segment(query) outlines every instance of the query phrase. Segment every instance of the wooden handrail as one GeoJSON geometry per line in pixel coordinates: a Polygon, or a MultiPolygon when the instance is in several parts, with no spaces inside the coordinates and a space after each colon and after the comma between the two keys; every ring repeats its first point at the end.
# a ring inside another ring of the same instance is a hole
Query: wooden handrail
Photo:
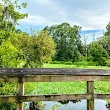
{"type": "Polygon", "coordinates": [[[55,101],[70,100],[83,99],[87,99],[87,110],[94,110],[94,99],[108,99],[110,98],[110,94],[95,94],[94,91],[94,81],[110,81],[110,70],[100,69],[69,69],[59,68],[61,69],[55,68],[39,68],[35,69],[29,68],[31,69],[23,68],[0,68],[0,82],[17,82],[17,94],[15,95],[0,95],[0,102],[16,102],[17,104],[16,110],[23,110],[23,103],[21,102],[39,101],[55,101]],[[42,95],[24,95],[24,82],[64,82],[71,81],[87,81],[87,93],[85,94],[60,94],[42,95]]]}
{"type": "Polygon", "coordinates": [[[110,69],[107,70],[103,69],[77,69],[67,68],[69,69],[65,68],[0,68],[0,76],[20,76],[35,75],[83,75],[81,76],[85,75],[92,76],[90,75],[96,76],[94,75],[107,76],[105,75],[109,76],[110,74],[110,69]]]}

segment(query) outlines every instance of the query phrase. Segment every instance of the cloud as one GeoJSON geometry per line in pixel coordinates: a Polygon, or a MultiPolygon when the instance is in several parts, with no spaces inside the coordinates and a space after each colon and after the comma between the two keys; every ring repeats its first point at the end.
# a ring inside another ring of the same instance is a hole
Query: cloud
{"type": "Polygon", "coordinates": [[[24,23],[22,22],[27,23],[33,25],[33,26],[38,25],[44,25],[48,22],[46,18],[41,16],[28,16],[30,17],[20,20],[21,23],[24,23]]]}
{"type": "Polygon", "coordinates": [[[34,25],[41,25],[43,26],[57,24],[64,22],[67,22],[71,24],[72,25],[76,25],[74,24],[84,27],[81,29],[86,30],[90,29],[93,30],[101,30],[105,28],[107,24],[110,20],[110,14],[109,12],[110,8],[109,3],[110,5],[110,0],[101,0],[103,1],[97,0],[98,1],[94,0],[28,0],[28,6],[26,10],[25,8],[25,12],[29,13],[29,17],[27,19],[23,20],[22,19],[22,23],[24,23],[34,25]]]}

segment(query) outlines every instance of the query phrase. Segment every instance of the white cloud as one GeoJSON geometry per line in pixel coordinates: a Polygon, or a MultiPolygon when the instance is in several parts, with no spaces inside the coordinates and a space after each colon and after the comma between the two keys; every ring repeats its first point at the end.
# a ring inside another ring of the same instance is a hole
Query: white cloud
{"type": "Polygon", "coordinates": [[[96,14],[89,16],[90,15],[83,16],[81,17],[81,21],[79,21],[82,25],[84,30],[89,29],[93,29],[91,30],[96,29],[102,29],[100,30],[104,29],[107,24],[110,20],[110,15],[108,12],[107,14],[99,15],[94,15],[96,14]],[[83,22],[82,23],[82,21],[83,21],[83,22]]]}
{"type": "Polygon", "coordinates": [[[27,23],[33,25],[45,25],[45,23],[49,22],[46,20],[47,19],[41,16],[28,16],[28,18],[26,18],[20,21],[22,24],[22,22],[27,23]]]}
{"type": "Polygon", "coordinates": [[[82,26],[84,30],[89,29],[99,29],[101,30],[105,28],[107,24],[110,20],[110,14],[109,12],[110,8],[109,3],[110,5],[110,0],[101,0],[103,1],[97,0],[98,1],[94,0],[28,0],[28,6],[26,10],[29,14],[29,18],[21,21],[24,22],[28,23],[32,25],[51,25],[59,23],[66,22],[70,23],[71,25],[75,25],[74,24],[82,26]]]}

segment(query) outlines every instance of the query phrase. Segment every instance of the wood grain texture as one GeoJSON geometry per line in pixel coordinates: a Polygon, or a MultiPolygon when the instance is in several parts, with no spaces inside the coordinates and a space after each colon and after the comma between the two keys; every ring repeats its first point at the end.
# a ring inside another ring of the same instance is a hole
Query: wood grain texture
{"type": "Polygon", "coordinates": [[[88,100],[91,99],[89,100],[94,99],[110,99],[110,94],[52,94],[48,95],[27,95],[19,96],[13,95],[5,96],[7,95],[4,96],[0,95],[0,102],[3,102],[1,103],[5,102],[9,103],[10,102],[18,102],[18,98],[21,102],[25,102],[38,101],[60,101],[73,100],[86,99],[88,100]]]}
{"type": "MultiPolygon", "coordinates": [[[[90,93],[92,96],[94,93],[94,82],[92,81],[87,81],[87,93],[90,93]]],[[[87,110],[94,110],[94,99],[90,99],[88,100],[87,101],[87,110]]]]}
{"type": "Polygon", "coordinates": [[[18,83],[17,90],[17,94],[12,96],[13,95],[8,96],[4,95],[5,96],[0,95],[0,102],[13,102],[17,103],[17,107],[16,110],[23,110],[23,103],[21,102],[44,101],[59,101],[70,100],[87,99],[87,110],[94,110],[94,99],[110,99],[110,94],[94,94],[94,88],[93,81],[110,81],[110,70],[98,69],[75,69],[55,68],[35,68],[31,69],[27,68],[0,68],[0,82],[16,82],[18,83]],[[87,81],[87,94],[60,94],[42,95],[24,95],[24,88],[23,83],[26,82],[66,82],[68,81],[87,81]]]}
{"type": "Polygon", "coordinates": [[[0,78],[0,82],[20,82],[18,81],[25,82],[63,82],[78,81],[110,81],[110,76],[102,76],[98,75],[100,76],[96,75],[97,76],[93,75],[95,76],[91,75],[92,76],[88,75],[90,76],[86,75],[81,76],[83,75],[28,75],[26,76],[21,76],[23,77],[19,76],[1,76],[0,78]]]}
{"type": "Polygon", "coordinates": [[[96,75],[100,75],[104,76],[108,75],[109,77],[110,73],[110,70],[100,69],[75,69],[67,68],[69,69],[63,68],[0,68],[0,76],[19,76],[34,75],[94,75],[92,76],[96,75]]]}

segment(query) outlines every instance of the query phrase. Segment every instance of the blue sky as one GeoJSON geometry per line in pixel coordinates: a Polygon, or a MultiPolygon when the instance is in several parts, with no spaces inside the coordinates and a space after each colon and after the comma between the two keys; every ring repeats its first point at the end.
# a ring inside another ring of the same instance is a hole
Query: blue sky
{"type": "Polygon", "coordinates": [[[106,26],[110,20],[110,0],[18,0],[21,2],[27,2],[28,4],[27,8],[22,10],[22,12],[25,12],[29,14],[28,18],[19,21],[20,25],[17,27],[25,31],[29,32],[30,28],[33,28],[39,30],[44,29],[42,28],[48,25],[49,26],[56,24],[59,24],[63,22],[67,22],[72,25],[70,26],[77,25],[78,25],[82,27],[82,34],[81,32],[82,38],[85,34],[88,38],[88,42],[90,42],[92,39],[92,35],[95,33],[96,38],[100,37],[105,29],[106,26]]]}

